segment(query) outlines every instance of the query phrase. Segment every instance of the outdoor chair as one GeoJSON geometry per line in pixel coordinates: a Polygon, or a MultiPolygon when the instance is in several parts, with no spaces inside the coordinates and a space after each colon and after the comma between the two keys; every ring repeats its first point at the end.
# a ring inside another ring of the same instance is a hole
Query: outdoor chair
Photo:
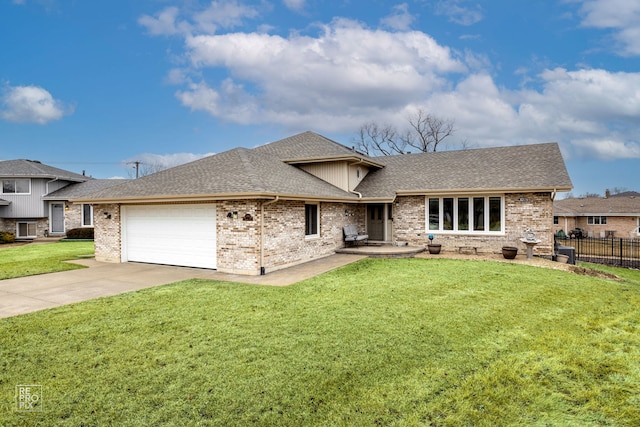
{"type": "Polygon", "coordinates": [[[366,234],[358,234],[357,226],[352,224],[352,225],[343,226],[344,240],[346,244],[356,245],[360,242],[364,242],[365,244],[368,240],[369,236],[366,234]]]}

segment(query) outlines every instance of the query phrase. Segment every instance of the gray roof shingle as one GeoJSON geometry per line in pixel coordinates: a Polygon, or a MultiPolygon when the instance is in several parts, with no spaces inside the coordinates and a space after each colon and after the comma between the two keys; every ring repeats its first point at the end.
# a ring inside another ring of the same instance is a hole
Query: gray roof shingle
{"type": "Polygon", "coordinates": [[[563,216],[589,216],[593,215],[614,216],[640,216],[640,197],[630,196],[617,196],[606,198],[595,197],[579,198],[572,198],[554,201],[554,215],[563,216]]]}
{"type": "Polygon", "coordinates": [[[399,155],[375,158],[386,166],[369,174],[356,189],[364,197],[391,198],[397,193],[427,193],[465,191],[475,192],[490,191],[508,191],[513,192],[529,190],[566,191],[573,187],[557,143],[540,144],[476,149],[399,155]]]}
{"type": "Polygon", "coordinates": [[[75,182],[82,182],[91,179],[89,177],[47,165],[37,161],[21,159],[11,160],[0,161],[0,177],[7,178],[49,178],[53,179],[57,178],[63,180],[75,182]]]}
{"type": "Polygon", "coordinates": [[[344,191],[306,172],[287,164],[270,154],[244,148],[237,148],[124,183],[120,185],[91,194],[88,198],[95,199],[116,199],[121,200],[155,198],[189,198],[222,197],[236,198],[244,196],[265,197],[284,195],[300,197],[334,199],[356,199],[356,195],[344,191]]]}
{"type": "Polygon", "coordinates": [[[333,159],[348,158],[362,160],[368,163],[377,163],[374,159],[363,154],[355,150],[316,133],[308,131],[290,137],[260,146],[253,150],[260,153],[268,153],[290,164],[303,163],[313,160],[333,159]]]}
{"type": "Polygon", "coordinates": [[[68,200],[85,196],[107,188],[122,184],[131,180],[123,179],[91,179],[87,181],[79,183],[75,183],[62,188],[43,197],[43,200],[68,200]]]}
{"type": "Polygon", "coordinates": [[[237,148],[118,185],[78,197],[76,201],[199,200],[210,198],[280,197],[328,200],[357,200],[358,196],[334,186],[300,169],[292,164],[331,159],[360,159],[371,166],[371,171],[356,189],[364,198],[393,200],[397,193],[428,193],[454,191],[540,191],[568,191],[572,185],[559,149],[556,143],[418,154],[371,158],[312,132],[306,132],[253,149],[237,148]]]}

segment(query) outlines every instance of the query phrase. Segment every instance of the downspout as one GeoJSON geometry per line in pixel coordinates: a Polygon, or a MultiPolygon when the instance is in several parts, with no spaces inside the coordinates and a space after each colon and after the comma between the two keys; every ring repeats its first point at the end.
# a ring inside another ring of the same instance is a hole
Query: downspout
{"type": "Polygon", "coordinates": [[[261,205],[261,218],[260,233],[261,237],[260,248],[260,275],[266,275],[266,270],[264,266],[264,253],[265,239],[264,226],[265,222],[264,211],[264,207],[279,201],[279,196],[276,196],[275,199],[264,202],[261,205]]]}

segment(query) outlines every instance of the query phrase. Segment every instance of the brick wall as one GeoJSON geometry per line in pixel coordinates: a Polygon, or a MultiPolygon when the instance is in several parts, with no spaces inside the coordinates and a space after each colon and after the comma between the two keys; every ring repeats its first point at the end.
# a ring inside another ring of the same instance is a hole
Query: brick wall
{"type": "MultiPolygon", "coordinates": [[[[588,217],[577,217],[575,222],[577,227],[581,228],[586,232],[588,236],[599,238],[606,234],[606,232],[610,230],[615,231],[614,236],[616,238],[630,238],[630,234],[638,225],[638,221],[637,217],[623,217],[607,216],[607,224],[602,225],[588,224],[588,217]]],[[[638,236],[636,233],[634,237],[638,236]]],[[[562,218],[560,220],[562,223],[562,218]]]]}
{"type": "Polygon", "coordinates": [[[217,203],[216,209],[217,245],[217,268],[220,272],[255,275],[259,274],[260,220],[259,201],[223,201],[217,203]],[[243,218],[248,214],[253,219],[243,218]],[[237,211],[237,218],[233,213],[237,211]],[[231,213],[231,218],[226,216],[231,213]]]}
{"type": "Polygon", "coordinates": [[[102,205],[94,205],[93,214],[93,218],[95,233],[94,239],[95,251],[95,260],[103,262],[121,262],[121,215],[120,206],[116,204],[104,204],[102,205]],[[103,212],[107,212],[112,218],[107,217],[103,212]]]}
{"type": "Polygon", "coordinates": [[[36,222],[36,237],[38,238],[45,237],[48,233],[49,227],[49,223],[48,218],[44,218],[28,219],[0,219],[0,231],[3,231],[11,233],[17,236],[17,223],[22,222],[36,222]]]}
{"type": "MultiPolygon", "coordinates": [[[[471,246],[478,247],[478,252],[492,252],[499,253],[504,245],[516,246],[524,252],[526,247],[519,241],[527,228],[531,228],[542,242],[536,246],[534,252],[541,255],[550,255],[553,251],[553,204],[549,193],[505,194],[505,233],[500,235],[491,235],[473,234],[467,235],[442,232],[432,233],[436,236],[433,242],[442,244],[444,251],[457,251],[459,246],[471,246]]],[[[395,207],[394,228],[394,240],[401,242],[407,242],[411,245],[420,246],[429,244],[425,221],[425,196],[406,196],[397,198],[395,207]]]]}
{"type": "Polygon", "coordinates": [[[320,221],[319,237],[307,238],[305,234],[305,201],[281,201],[265,207],[265,241],[264,266],[267,272],[272,271],[318,258],[333,254],[335,250],[344,246],[342,227],[352,223],[363,225],[364,221],[364,206],[360,206],[340,203],[319,203],[320,221]]]}
{"type": "Polygon", "coordinates": [[[65,210],[64,218],[65,224],[65,230],[67,231],[71,229],[78,228],[82,227],[82,204],[73,204],[69,203],[65,206],[68,206],[68,210],[65,210]]]}
{"type": "Polygon", "coordinates": [[[0,232],[5,232],[14,233],[15,235],[16,230],[15,226],[15,222],[16,221],[7,219],[1,218],[0,219],[0,232]]]}

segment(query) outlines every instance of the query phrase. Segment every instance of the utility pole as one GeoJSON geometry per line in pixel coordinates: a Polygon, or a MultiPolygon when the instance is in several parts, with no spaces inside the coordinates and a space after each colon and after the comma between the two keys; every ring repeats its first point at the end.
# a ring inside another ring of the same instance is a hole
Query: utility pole
{"type": "Polygon", "coordinates": [[[128,162],[128,164],[133,164],[135,165],[136,175],[136,179],[140,178],[139,177],[139,165],[143,162],[139,161],[135,161],[131,162],[128,162]]]}

